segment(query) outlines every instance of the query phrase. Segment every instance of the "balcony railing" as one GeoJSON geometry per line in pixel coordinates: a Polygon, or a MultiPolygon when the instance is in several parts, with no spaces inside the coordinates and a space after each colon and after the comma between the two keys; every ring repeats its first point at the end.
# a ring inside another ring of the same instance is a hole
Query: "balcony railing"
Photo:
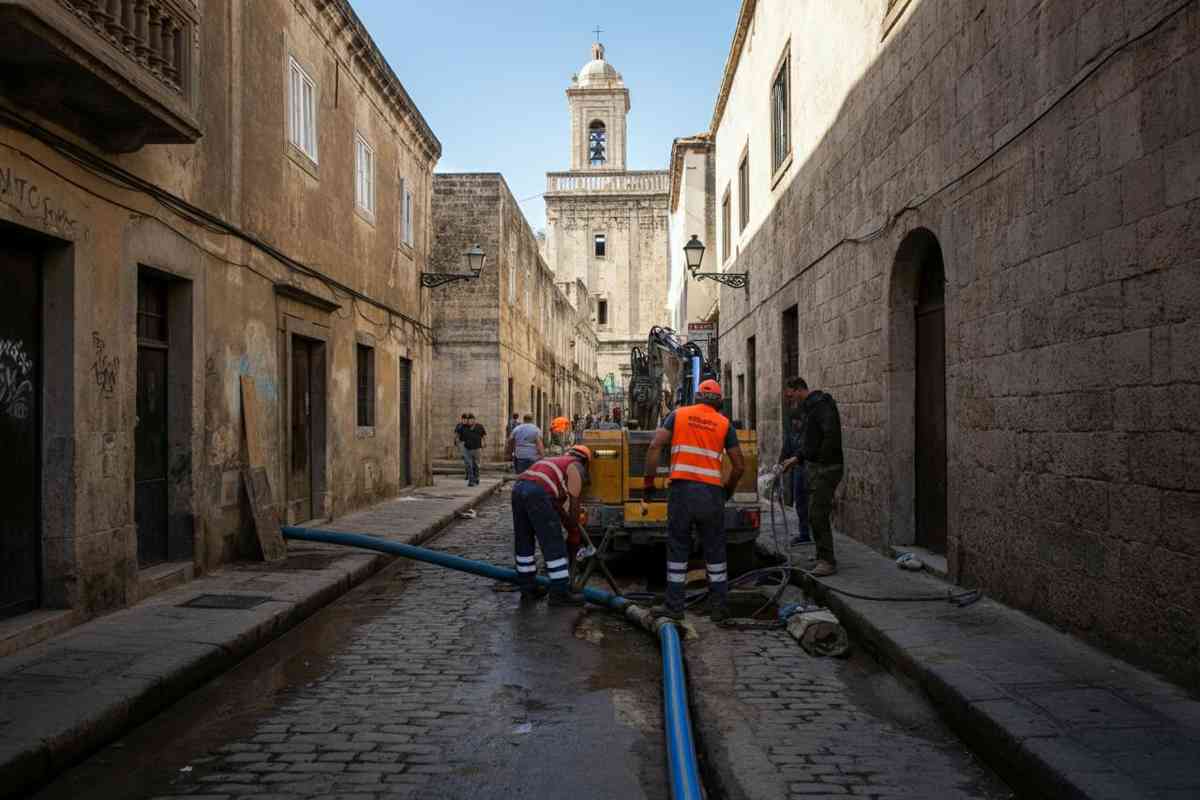
{"type": "Polygon", "coordinates": [[[135,150],[148,143],[180,143],[196,141],[201,134],[197,123],[194,82],[198,67],[200,20],[197,0],[0,0],[0,87],[13,100],[114,152],[135,150]]]}
{"type": "Polygon", "coordinates": [[[188,49],[185,45],[191,38],[191,23],[180,11],[165,0],[58,0],[127,57],[142,67],[172,90],[181,94],[186,90],[188,49]]]}
{"type": "Polygon", "coordinates": [[[628,172],[613,174],[586,174],[575,172],[547,173],[547,194],[588,193],[631,194],[649,194],[668,193],[670,186],[669,172],[650,171],[646,172],[628,172]]]}

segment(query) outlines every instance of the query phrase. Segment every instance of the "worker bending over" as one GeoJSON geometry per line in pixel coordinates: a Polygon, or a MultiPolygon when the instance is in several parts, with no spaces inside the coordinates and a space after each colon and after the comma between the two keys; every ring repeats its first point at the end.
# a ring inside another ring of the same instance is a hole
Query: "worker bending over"
{"type": "Polygon", "coordinates": [[[647,453],[643,490],[643,499],[653,491],[662,449],[669,443],[671,450],[668,507],[667,579],[665,606],[656,606],[652,611],[657,615],[680,619],[684,618],[686,577],[693,525],[698,529],[702,542],[708,577],[711,619],[718,622],[728,619],[728,584],[724,508],[744,472],[745,462],[732,423],[718,411],[722,401],[721,386],[711,378],[699,384],[695,405],[682,407],[669,414],[658,429],[647,453]],[[729,454],[732,468],[727,478],[722,482],[722,452],[729,454]]]}
{"type": "Polygon", "coordinates": [[[584,605],[582,594],[569,592],[569,544],[573,553],[578,547],[582,536],[579,528],[580,510],[580,495],[587,478],[586,468],[591,458],[591,450],[584,445],[575,445],[565,455],[540,459],[517,477],[512,493],[516,567],[522,600],[534,600],[540,595],[536,582],[535,538],[541,548],[550,584],[549,605],[584,605]],[[568,535],[566,543],[563,536],[564,526],[568,535]]]}

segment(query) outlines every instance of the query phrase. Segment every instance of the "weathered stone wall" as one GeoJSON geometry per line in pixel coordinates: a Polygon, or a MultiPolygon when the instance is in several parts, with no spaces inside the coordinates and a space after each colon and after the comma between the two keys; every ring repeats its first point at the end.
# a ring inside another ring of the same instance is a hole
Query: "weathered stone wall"
{"type": "MultiPolygon", "coordinates": [[[[756,177],[751,196],[761,214],[727,268],[751,273],[750,292],[721,291],[721,351],[735,374],[745,374],[747,339],[756,337],[759,432],[767,453],[780,444],[782,312],[798,305],[800,373],[839,399],[848,467],[834,524],[877,547],[913,541],[912,307],[918,271],[902,242],[920,228],[936,236],[945,264],[949,565],[953,577],[1187,683],[1200,687],[1200,482],[1200,393],[1200,188],[1196,168],[1200,129],[1200,10],[1195,3],[1137,0],[1082,2],[913,0],[895,28],[879,42],[885,3],[849,3],[834,17],[843,63],[867,52],[862,71],[839,85],[817,67],[792,68],[793,98],[809,97],[809,80],[824,80],[829,122],[810,146],[798,134],[790,176],[772,188],[770,175],[756,177]],[[849,24],[865,8],[875,12],[866,26],[849,24]]],[[[765,91],[784,42],[790,36],[794,63],[821,48],[822,26],[806,24],[803,3],[757,2],[756,69],[736,78],[765,91]]],[[[718,194],[736,175],[737,158],[745,144],[760,164],[769,157],[769,105],[746,118],[726,116],[717,130],[718,194]]]]}
{"type": "Polygon", "coordinates": [[[436,228],[433,259],[442,271],[461,271],[461,251],[478,242],[489,258],[480,279],[433,290],[435,333],[439,367],[434,373],[434,393],[442,412],[434,424],[435,453],[443,458],[456,456],[453,428],[462,412],[472,412],[490,433],[485,445],[485,458],[503,460],[505,423],[512,413],[531,414],[544,429],[557,413],[571,414],[574,397],[589,381],[583,368],[575,366],[571,345],[572,338],[594,347],[595,335],[587,321],[571,303],[540,255],[538,242],[501,175],[493,173],[436,174],[433,213],[436,228]]]}
{"type": "Polygon", "coordinates": [[[413,366],[412,480],[427,483],[430,347],[417,273],[427,267],[429,178],[440,147],[413,108],[404,116],[388,105],[380,84],[392,80],[342,0],[308,0],[301,4],[266,1],[208,7],[201,23],[197,102],[203,135],[195,145],[150,145],[128,155],[94,152],[231,224],[285,255],[288,264],[235,234],[202,226],[142,193],[119,188],[24,133],[0,128],[0,212],[6,243],[29,239],[42,254],[46,330],[43,396],[42,606],[92,613],[138,600],[156,586],[140,569],[135,511],[135,442],[138,376],[137,293],[139,270],[167,278],[169,343],[167,372],[168,560],[187,576],[240,556],[257,557],[257,545],[240,475],[249,458],[244,443],[240,378],[252,377],[258,394],[258,427],[275,503],[287,515],[291,505],[287,481],[291,447],[289,341],[297,332],[326,341],[328,429],[323,444],[324,491],[314,501],[318,515],[342,513],[399,489],[398,366],[404,356],[413,366]],[[302,169],[286,152],[286,53],[307,61],[319,86],[320,168],[302,169]],[[372,224],[354,213],[354,130],[370,135],[377,155],[377,216],[372,224]],[[355,343],[375,346],[376,425],[362,429],[356,425],[355,343]],[[417,203],[415,246],[396,245],[396,191],[388,175],[408,174],[417,203]],[[38,208],[16,198],[37,186],[38,208]],[[304,270],[322,273],[342,284],[339,289],[304,270]]]}
{"type": "Polygon", "coordinates": [[[669,223],[665,187],[663,193],[638,196],[576,194],[546,198],[548,251],[558,280],[584,280],[591,295],[591,317],[596,323],[600,344],[599,375],[628,375],[630,347],[635,344],[644,345],[650,326],[670,324],[667,296],[670,273],[667,245],[669,223]],[[607,251],[602,259],[594,255],[594,235],[605,234],[607,251]],[[595,313],[599,300],[607,301],[607,324],[600,324],[595,313]]]}
{"type": "Polygon", "coordinates": [[[670,325],[686,337],[688,323],[705,321],[717,302],[719,284],[710,280],[697,281],[688,273],[684,248],[693,234],[697,236],[706,248],[700,272],[718,272],[719,254],[714,215],[715,172],[711,142],[706,139],[676,139],[672,151],[672,175],[669,249],[670,271],[670,325]]]}

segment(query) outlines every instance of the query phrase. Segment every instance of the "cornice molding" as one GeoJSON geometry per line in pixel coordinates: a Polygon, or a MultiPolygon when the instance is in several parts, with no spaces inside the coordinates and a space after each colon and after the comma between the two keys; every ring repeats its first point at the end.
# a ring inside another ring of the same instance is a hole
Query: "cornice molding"
{"type": "Polygon", "coordinates": [[[721,87],[719,91],[709,132],[715,137],[719,125],[723,116],[733,81],[737,71],[749,26],[757,6],[757,0],[743,0],[728,58],[725,65],[721,87]]]}
{"type": "Polygon", "coordinates": [[[426,155],[434,162],[442,155],[442,145],[385,58],[367,29],[355,13],[348,0],[295,0],[310,3],[317,13],[336,23],[335,36],[342,40],[350,55],[352,65],[359,67],[370,80],[386,104],[398,118],[410,125],[426,149],[426,155]]]}

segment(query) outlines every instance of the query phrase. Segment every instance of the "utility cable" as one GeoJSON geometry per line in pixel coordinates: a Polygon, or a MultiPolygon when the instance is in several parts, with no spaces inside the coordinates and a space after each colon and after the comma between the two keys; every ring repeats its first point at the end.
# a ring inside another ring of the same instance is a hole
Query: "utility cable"
{"type": "MultiPolygon", "coordinates": [[[[365,294],[293,258],[260,238],[118,166],[69,141],[8,108],[0,107],[0,120],[11,127],[36,139],[91,173],[121,188],[143,194],[196,225],[212,232],[233,236],[269,255],[290,270],[312,278],[382,310],[408,323],[424,333],[428,341],[432,342],[432,327],[405,313],[365,294]]],[[[18,153],[60,178],[93,196],[142,216],[151,215],[102,195],[63,175],[32,155],[11,145],[4,144],[7,148],[18,153]]],[[[186,240],[195,243],[194,239],[180,233],[186,240]]],[[[226,261],[243,267],[247,265],[226,261]]]]}
{"type": "Polygon", "coordinates": [[[756,303],[744,314],[718,334],[718,341],[735,329],[780,292],[844,245],[870,243],[880,238],[898,222],[908,212],[917,210],[936,197],[961,183],[993,160],[1059,106],[1095,74],[1120,53],[1156,32],[1196,0],[1185,0],[1144,31],[1115,46],[1081,75],[1048,106],[969,169],[959,176],[948,181],[934,191],[922,198],[913,200],[893,213],[886,221],[874,230],[860,236],[846,236],[834,243],[788,279],[773,289],[770,294],[756,303]]]}

